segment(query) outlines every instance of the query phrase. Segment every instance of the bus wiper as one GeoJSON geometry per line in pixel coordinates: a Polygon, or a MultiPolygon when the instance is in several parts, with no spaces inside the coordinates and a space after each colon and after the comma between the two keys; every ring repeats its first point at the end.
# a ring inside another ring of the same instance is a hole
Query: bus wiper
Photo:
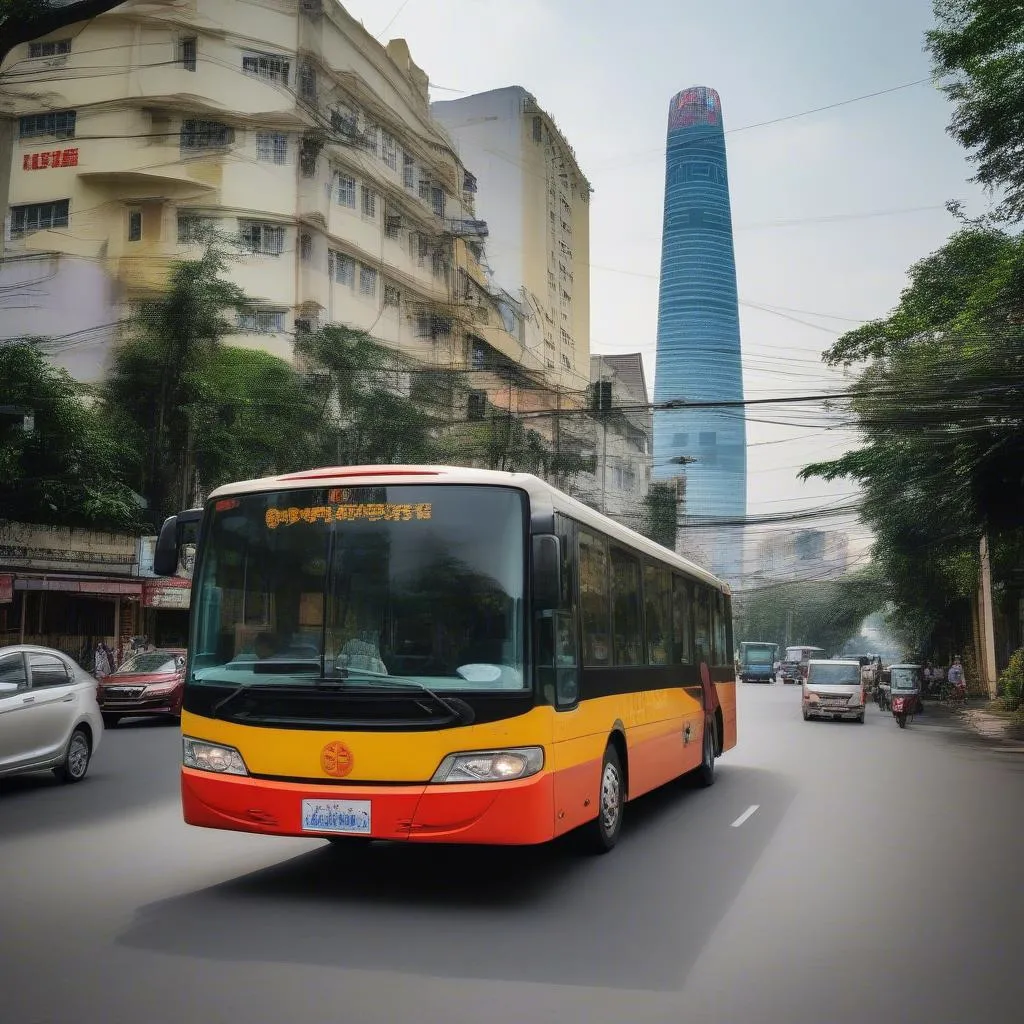
{"type": "Polygon", "coordinates": [[[466,724],[471,724],[475,717],[472,707],[466,702],[456,697],[442,697],[424,684],[412,678],[380,675],[370,672],[346,669],[346,676],[323,679],[324,682],[333,682],[344,686],[344,680],[355,676],[372,680],[372,685],[383,688],[402,689],[417,689],[428,696],[439,705],[447,710],[456,720],[466,724]]]}
{"type": "Polygon", "coordinates": [[[235,688],[211,707],[211,717],[216,717],[219,710],[236,699],[240,695],[250,688],[250,684],[246,683],[242,683],[235,688]]]}

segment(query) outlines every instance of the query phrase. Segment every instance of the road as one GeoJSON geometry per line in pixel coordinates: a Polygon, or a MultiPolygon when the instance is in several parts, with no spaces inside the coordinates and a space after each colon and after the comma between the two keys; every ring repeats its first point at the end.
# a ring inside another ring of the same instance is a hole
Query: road
{"type": "Polygon", "coordinates": [[[717,784],[707,791],[680,784],[629,806],[629,823],[618,848],[605,858],[581,859],[566,845],[515,851],[382,846],[352,860],[319,842],[273,839],[191,829],[181,824],[177,792],[178,731],[163,724],[130,723],[110,733],[85,784],[63,788],[46,777],[0,782],[0,1018],[7,1024],[228,1024],[522,1023],[861,1024],[1004,1024],[1024,1020],[1024,754],[993,750],[932,713],[904,732],[873,707],[865,725],[802,722],[795,687],[742,686],[739,747],[720,761],[717,784]]]}

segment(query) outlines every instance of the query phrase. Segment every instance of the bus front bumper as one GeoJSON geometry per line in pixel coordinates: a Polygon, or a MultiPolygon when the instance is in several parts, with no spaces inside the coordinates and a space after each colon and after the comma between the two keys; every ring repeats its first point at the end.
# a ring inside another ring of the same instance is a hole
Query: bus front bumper
{"type": "Polygon", "coordinates": [[[329,838],[340,835],[379,840],[500,845],[533,845],[554,838],[554,797],[552,775],[547,771],[523,780],[485,784],[326,785],[217,774],[183,767],[181,778],[182,804],[185,823],[203,827],[296,837],[329,838]],[[342,830],[317,827],[333,809],[342,812],[342,830]],[[351,813],[352,807],[358,810],[358,823],[351,813]]]}

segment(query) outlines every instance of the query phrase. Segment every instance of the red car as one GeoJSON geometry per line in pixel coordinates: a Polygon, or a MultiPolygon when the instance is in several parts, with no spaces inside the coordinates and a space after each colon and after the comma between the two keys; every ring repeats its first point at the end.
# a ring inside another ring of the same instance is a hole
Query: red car
{"type": "Polygon", "coordinates": [[[109,728],[116,726],[121,718],[131,716],[169,716],[180,719],[184,682],[186,651],[182,649],[160,649],[132,655],[115,671],[100,681],[97,696],[104,723],[109,728]]]}

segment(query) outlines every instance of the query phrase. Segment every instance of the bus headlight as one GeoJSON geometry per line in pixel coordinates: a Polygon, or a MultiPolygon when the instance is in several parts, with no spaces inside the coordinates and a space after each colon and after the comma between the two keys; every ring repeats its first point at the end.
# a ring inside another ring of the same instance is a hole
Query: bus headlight
{"type": "Polygon", "coordinates": [[[200,770],[220,773],[247,776],[248,771],[240,752],[232,747],[194,739],[186,736],[183,740],[183,764],[188,767],[200,770]]]}
{"type": "Polygon", "coordinates": [[[539,772],[544,766],[544,751],[540,746],[508,749],[451,754],[444,758],[431,780],[432,783],[463,783],[508,781],[526,778],[539,772]]]}

